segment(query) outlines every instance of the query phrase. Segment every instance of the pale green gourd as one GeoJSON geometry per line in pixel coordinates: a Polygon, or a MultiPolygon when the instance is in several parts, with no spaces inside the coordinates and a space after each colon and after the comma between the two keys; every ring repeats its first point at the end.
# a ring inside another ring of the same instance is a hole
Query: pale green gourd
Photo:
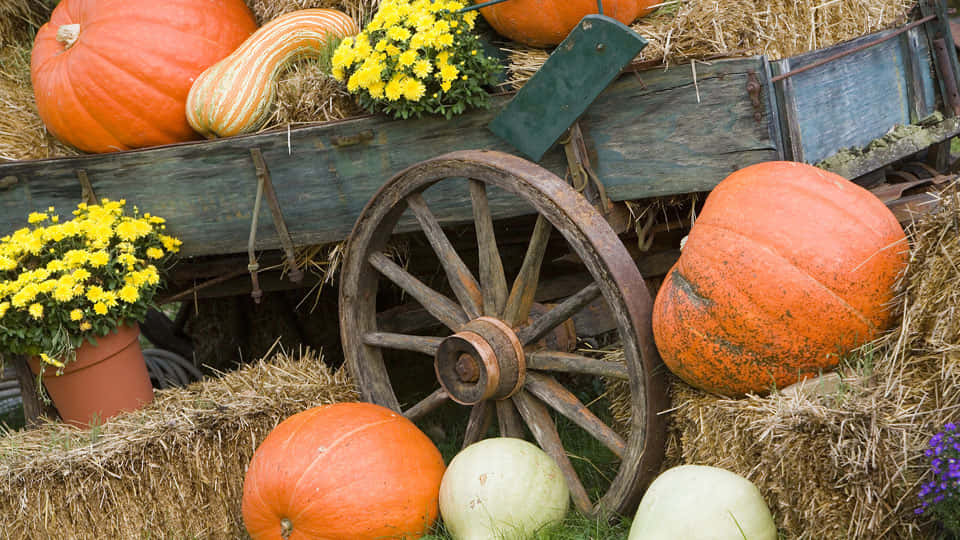
{"type": "Polygon", "coordinates": [[[569,493],[565,478],[557,465],[543,450],[524,440],[513,438],[492,438],[471,445],[454,457],[444,475],[440,486],[439,503],[440,512],[447,530],[455,540],[523,539],[549,523],[562,520],[566,514],[569,506],[569,493]]]}
{"type": "Polygon", "coordinates": [[[777,540],[777,530],[765,500],[755,485],[741,476],[721,468],[693,465],[684,465],[669,469],[656,478],[645,493],[637,511],[627,540],[777,540]]]}

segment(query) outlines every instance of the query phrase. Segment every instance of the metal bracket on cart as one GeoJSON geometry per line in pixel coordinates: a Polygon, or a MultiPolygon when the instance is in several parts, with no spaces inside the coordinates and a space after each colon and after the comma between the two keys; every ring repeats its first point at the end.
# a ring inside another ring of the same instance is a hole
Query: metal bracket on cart
{"type": "Polygon", "coordinates": [[[259,303],[263,295],[259,282],[258,274],[260,267],[255,254],[256,238],[261,201],[265,194],[270,207],[274,225],[277,231],[284,253],[286,262],[289,267],[289,278],[294,283],[301,283],[304,274],[297,263],[292,241],[279,204],[266,163],[259,148],[251,148],[250,153],[257,173],[257,188],[252,216],[248,245],[248,253],[249,261],[247,269],[251,277],[252,287],[251,296],[255,302],[259,303]]]}

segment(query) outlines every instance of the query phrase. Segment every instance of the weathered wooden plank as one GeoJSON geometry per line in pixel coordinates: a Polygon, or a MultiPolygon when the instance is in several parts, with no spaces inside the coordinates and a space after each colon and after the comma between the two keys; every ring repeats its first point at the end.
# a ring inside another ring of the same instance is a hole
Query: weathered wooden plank
{"type": "Polygon", "coordinates": [[[891,141],[877,141],[881,144],[874,144],[860,150],[855,154],[845,152],[834,156],[819,164],[822,168],[829,170],[849,179],[854,179],[900,159],[918,152],[940,141],[944,141],[960,134],[960,117],[946,119],[939,123],[922,129],[918,129],[904,136],[891,141]]]}
{"type": "MultiPolygon", "coordinates": [[[[0,164],[0,180],[13,175],[18,182],[0,190],[0,235],[24,226],[28,212],[51,205],[66,213],[82,198],[76,170],[85,170],[98,197],[121,198],[168,219],[168,231],[184,240],[183,254],[187,256],[245,252],[256,187],[256,177],[249,149],[259,147],[270,170],[276,192],[294,243],[298,246],[344,240],[364,205],[388,177],[413,164],[450,151],[477,148],[512,151],[485,127],[510,96],[497,96],[490,110],[473,112],[448,121],[432,118],[397,122],[380,116],[362,117],[290,130],[111,154],[0,164]]],[[[746,88],[749,71],[765,77],[761,57],[697,64],[697,93],[690,66],[651,70],[616,80],[581,119],[581,125],[598,157],[594,167],[612,199],[621,200],[709,190],[732,170],[778,155],[766,124],[768,113],[758,124],[746,88]]],[[[465,182],[444,182],[426,191],[425,199],[441,224],[470,220],[469,191],[465,182]]],[[[530,213],[531,209],[511,195],[491,188],[489,195],[491,212],[495,219],[530,213]]],[[[257,235],[257,249],[275,249],[281,246],[270,219],[261,219],[257,235]]],[[[540,163],[561,176],[566,169],[561,150],[554,146],[540,163]]],[[[414,217],[406,215],[397,230],[416,228],[414,217]]]]}
{"type": "MultiPolygon", "coordinates": [[[[918,27],[907,32],[912,43],[899,39],[891,39],[778,82],[783,87],[782,114],[796,122],[796,132],[788,129],[795,160],[814,163],[832,155],[842,148],[864,146],[888,132],[892,126],[910,124],[914,107],[922,103],[921,116],[933,114],[935,82],[932,78],[933,67],[930,52],[925,39],[920,39],[924,28],[918,27]],[[920,69],[910,65],[919,60],[920,69]],[[910,57],[912,49],[918,57],[910,57]],[[918,94],[912,102],[911,94],[918,94]]],[[[774,63],[781,72],[799,69],[836,54],[888,35],[894,31],[886,31],[866,36],[832,47],[792,57],[774,63]]]]}

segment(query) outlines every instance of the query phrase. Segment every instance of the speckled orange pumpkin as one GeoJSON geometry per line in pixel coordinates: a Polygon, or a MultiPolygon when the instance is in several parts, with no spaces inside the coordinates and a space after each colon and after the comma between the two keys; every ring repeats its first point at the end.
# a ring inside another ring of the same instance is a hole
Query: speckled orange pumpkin
{"type": "Polygon", "coordinates": [[[680,259],[668,274],[657,295],[652,316],[655,341],[666,365],[687,383],[708,391],[733,396],[749,393],[763,393],[834,368],[843,354],[878,336],[891,322],[890,306],[896,279],[907,263],[908,245],[902,228],[884,204],[866,190],[841,177],[809,165],[790,162],[768,162],[747,167],[730,175],[713,190],[689,235],[680,259]]]}
{"type": "Polygon", "coordinates": [[[441,454],[429,438],[407,419],[384,407],[367,403],[341,403],[314,408],[294,415],[279,424],[257,448],[245,477],[241,509],[244,523],[253,540],[368,540],[384,538],[419,538],[429,530],[438,515],[439,487],[445,468],[441,454]]]}
{"type": "MultiPolygon", "coordinates": [[[[536,47],[543,47],[559,44],[585,15],[598,13],[598,0],[509,0],[505,2],[481,9],[481,14],[498,33],[512,40],[536,47]]],[[[638,18],[651,12],[653,7],[663,0],[603,0],[604,14],[628,25],[638,18]]],[[[487,0],[473,0],[477,4],[487,0]]]]}

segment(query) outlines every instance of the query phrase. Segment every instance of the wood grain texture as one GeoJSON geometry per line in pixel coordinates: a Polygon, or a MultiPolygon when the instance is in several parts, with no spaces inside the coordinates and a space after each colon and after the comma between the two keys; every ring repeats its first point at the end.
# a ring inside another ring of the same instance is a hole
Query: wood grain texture
{"type": "MultiPolygon", "coordinates": [[[[505,104],[510,96],[495,96],[490,110],[471,112],[448,121],[432,118],[399,122],[375,115],[292,129],[128,152],[0,164],[0,179],[14,175],[16,183],[0,190],[0,235],[24,227],[29,212],[52,206],[67,214],[82,197],[76,169],[85,170],[99,198],[125,199],[143,210],[168,218],[168,232],[183,239],[183,256],[245,253],[256,186],[256,174],[249,157],[251,148],[259,147],[266,161],[294,244],[307,245],[344,240],[368,200],[388,178],[409,166],[449,151],[476,148],[516,152],[487,129],[488,122],[505,104]]],[[[757,124],[746,88],[748,71],[764,74],[760,57],[699,64],[696,75],[701,100],[698,104],[689,65],[630,74],[614,82],[587,111],[580,124],[597,155],[595,169],[613,201],[709,190],[732,170],[778,155],[765,121],[757,124]]],[[[423,195],[440,224],[468,221],[472,216],[464,203],[470,195],[465,182],[445,182],[423,195]]],[[[529,206],[504,192],[491,189],[489,196],[493,219],[533,213],[529,206]]],[[[279,249],[279,238],[269,220],[262,220],[257,231],[257,249],[279,249]]],[[[554,146],[540,163],[561,176],[566,172],[562,150],[554,146]]],[[[409,214],[397,226],[400,231],[419,227],[409,214]]]]}
{"type": "MultiPolygon", "coordinates": [[[[908,124],[934,112],[936,82],[932,78],[933,68],[930,51],[921,26],[906,33],[904,39],[895,38],[776,83],[783,86],[784,97],[781,101],[781,113],[796,121],[796,132],[789,131],[793,148],[799,148],[800,153],[793,156],[794,160],[815,163],[834,154],[842,148],[864,146],[885,134],[896,124],[908,124]]],[[[830,56],[884,36],[888,31],[868,35],[833,47],[807,53],[772,63],[781,72],[799,69],[830,56]]]]}

